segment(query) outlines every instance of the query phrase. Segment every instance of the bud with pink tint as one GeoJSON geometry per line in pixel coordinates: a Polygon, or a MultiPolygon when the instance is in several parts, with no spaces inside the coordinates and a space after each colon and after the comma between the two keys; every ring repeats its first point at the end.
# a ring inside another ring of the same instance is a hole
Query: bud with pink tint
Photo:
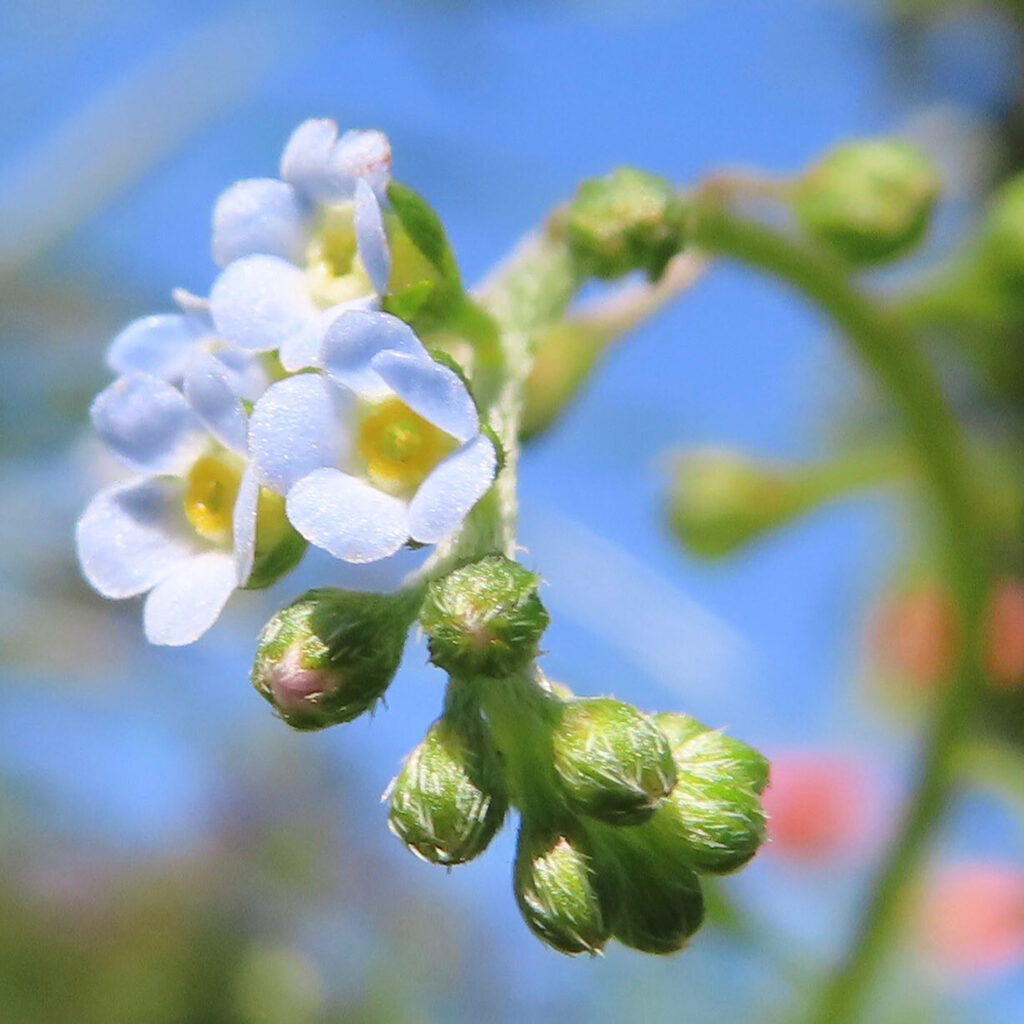
{"type": "Polygon", "coordinates": [[[773,757],[770,784],[761,797],[768,819],[769,851],[780,857],[806,864],[825,863],[863,851],[877,832],[877,794],[874,782],[863,763],[846,755],[827,753],[790,753],[773,757]]]}
{"type": "Polygon", "coordinates": [[[953,971],[962,978],[994,974],[1024,966],[1024,868],[1011,864],[981,861],[947,866],[933,877],[924,893],[918,923],[921,947],[942,971],[953,971]]]}

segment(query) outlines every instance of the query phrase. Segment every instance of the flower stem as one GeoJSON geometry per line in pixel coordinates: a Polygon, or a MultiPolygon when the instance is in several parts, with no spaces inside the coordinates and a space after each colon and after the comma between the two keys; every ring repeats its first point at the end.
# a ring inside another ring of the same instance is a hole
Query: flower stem
{"type": "Polygon", "coordinates": [[[848,952],[825,987],[810,1020],[817,1024],[846,1024],[858,1018],[898,921],[902,894],[916,870],[951,794],[960,747],[967,737],[981,682],[980,636],[987,584],[988,554],[978,511],[979,505],[959,426],[915,337],[898,318],[853,286],[844,270],[819,253],[770,228],[729,214],[716,205],[698,197],[693,206],[693,242],[708,254],[729,257],[788,283],[826,312],[892,399],[933,494],[943,549],[945,574],[960,616],[963,638],[955,673],[937,706],[921,759],[916,787],[901,825],[879,869],[857,933],[848,952]]]}

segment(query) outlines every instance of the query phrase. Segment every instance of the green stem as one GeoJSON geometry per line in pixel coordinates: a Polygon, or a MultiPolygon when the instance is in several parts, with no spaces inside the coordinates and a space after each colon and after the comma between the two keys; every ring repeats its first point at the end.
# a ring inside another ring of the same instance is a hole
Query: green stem
{"type": "Polygon", "coordinates": [[[854,943],[825,989],[811,1020],[819,1024],[846,1024],[857,1019],[898,920],[902,893],[918,866],[952,791],[956,760],[969,728],[980,687],[980,635],[987,585],[987,551],[961,432],[932,370],[903,322],[860,293],[841,269],[822,256],[770,228],[729,215],[711,203],[698,199],[694,204],[693,242],[706,252],[732,258],[787,282],[828,314],[891,397],[934,496],[943,545],[946,578],[957,605],[966,642],[961,647],[954,678],[945,689],[934,716],[921,761],[917,785],[904,818],[878,873],[854,943]]]}

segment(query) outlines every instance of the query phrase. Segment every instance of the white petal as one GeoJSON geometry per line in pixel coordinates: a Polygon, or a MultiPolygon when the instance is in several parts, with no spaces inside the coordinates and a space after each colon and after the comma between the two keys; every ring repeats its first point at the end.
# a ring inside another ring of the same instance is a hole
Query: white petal
{"type": "Polygon", "coordinates": [[[218,331],[227,340],[247,350],[264,351],[278,348],[288,336],[301,330],[313,320],[319,312],[311,297],[305,274],[298,267],[276,256],[252,255],[234,261],[219,276],[212,287],[210,299],[212,316],[218,331]]]}
{"type": "Polygon", "coordinates": [[[181,564],[152,590],[145,603],[143,616],[145,633],[151,643],[172,646],[182,646],[193,642],[203,635],[216,621],[228,599],[236,588],[236,573],[234,560],[230,553],[221,551],[206,551],[181,564]]]}
{"type": "Polygon", "coordinates": [[[326,332],[341,313],[350,310],[373,310],[379,307],[379,296],[372,294],[335,305],[323,310],[309,326],[285,340],[279,351],[279,357],[282,365],[289,373],[312,367],[320,367],[320,360],[326,332]]]}
{"type": "Polygon", "coordinates": [[[166,382],[145,374],[132,374],[118,379],[96,397],[90,409],[93,424],[98,434],[113,451],[138,470],[149,473],[177,474],[186,471],[207,442],[207,437],[197,417],[182,394],[166,382]]]}
{"type": "Polygon", "coordinates": [[[324,337],[321,361],[324,368],[333,379],[367,400],[373,400],[388,396],[391,390],[370,363],[379,353],[392,350],[420,358],[425,362],[433,362],[411,327],[398,318],[384,312],[351,311],[344,313],[333,322],[324,337]]]}
{"type": "Polygon", "coordinates": [[[269,374],[259,354],[232,347],[220,347],[213,350],[213,358],[224,367],[233,392],[240,398],[254,403],[266,390],[270,382],[269,374]]]}
{"type": "Polygon", "coordinates": [[[256,404],[250,421],[249,438],[250,456],[261,484],[283,496],[294,483],[314,470],[326,466],[337,466],[341,461],[350,411],[342,394],[320,373],[304,373],[281,381],[271,386],[256,404]]]}
{"type": "Polygon", "coordinates": [[[191,317],[180,314],[160,314],[133,320],[112,341],[107,351],[106,364],[116,373],[121,375],[135,372],[146,373],[170,381],[179,381],[186,362],[202,338],[191,317]]]}
{"type": "Polygon", "coordinates": [[[241,399],[236,391],[231,373],[226,365],[211,355],[200,355],[191,361],[185,375],[184,388],[186,398],[209,431],[226,447],[241,454],[245,454],[247,447],[247,417],[241,399]]]}
{"type": "Polygon", "coordinates": [[[303,537],[341,560],[357,563],[376,561],[395,553],[409,538],[406,504],[398,499],[374,488],[363,480],[332,468],[317,470],[300,480],[288,493],[286,503],[287,517],[303,537]]]}
{"type": "Polygon", "coordinates": [[[335,146],[332,158],[334,172],[339,181],[354,183],[357,179],[366,181],[380,200],[385,200],[387,187],[391,180],[392,168],[392,154],[390,142],[385,134],[376,130],[351,130],[344,133],[335,146]]]}
{"type": "Polygon", "coordinates": [[[199,296],[181,287],[172,290],[172,297],[183,313],[198,320],[204,320],[212,324],[209,315],[209,300],[199,296]]]}
{"type": "Polygon", "coordinates": [[[233,512],[233,541],[237,584],[242,587],[248,580],[252,572],[255,554],[258,503],[260,487],[253,466],[248,466],[243,474],[233,512]]]}
{"type": "Polygon", "coordinates": [[[220,195],[214,208],[213,219],[212,250],[214,261],[222,267],[239,258],[256,253],[278,256],[294,263],[301,263],[309,238],[309,210],[290,184],[276,179],[265,178],[239,181],[220,195]]]}
{"type": "Polygon", "coordinates": [[[383,198],[391,173],[391,148],[386,136],[376,131],[348,131],[338,140],[336,123],[328,119],[311,119],[300,125],[286,144],[281,163],[281,177],[312,199],[326,203],[353,198],[357,179],[366,178],[379,197],[383,198]]]}
{"type": "Polygon", "coordinates": [[[437,543],[457,529],[467,514],[486,492],[494,480],[497,462],[494,446],[488,437],[479,435],[439,464],[421,485],[409,506],[410,535],[421,543],[437,543]]]}
{"type": "Polygon", "coordinates": [[[381,209],[376,195],[365,179],[360,179],[356,185],[354,221],[359,257],[376,292],[383,294],[386,290],[390,273],[391,259],[381,209]]]}
{"type": "Polygon", "coordinates": [[[83,573],[93,588],[107,598],[127,598],[149,590],[177,566],[193,554],[195,547],[182,513],[182,483],[176,479],[151,479],[112,486],[102,491],[92,500],[79,520],[76,529],[77,552],[83,573]]]}
{"type": "Polygon", "coordinates": [[[370,366],[402,401],[421,416],[462,443],[479,432],[479,414],[463,380],[453,370],[431,359],[424,359],[392,351],[385,351],[374,357],[370,366]]]}

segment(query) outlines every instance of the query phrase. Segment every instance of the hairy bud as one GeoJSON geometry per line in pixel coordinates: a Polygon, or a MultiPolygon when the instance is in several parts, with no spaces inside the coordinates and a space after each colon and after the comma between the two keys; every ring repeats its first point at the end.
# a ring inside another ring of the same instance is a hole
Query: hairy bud
{"type": "Polygon", "coordinates": [[[671,791],[677,775],[667,739],[650,718],[628,704],[609,698],[574,699],[564,705],[552,737],[554,767],[569,800],[577,810],[592,817],[615,824],[635,824],[650,816],[659,801],[671,791]]]}
{"type": "Polygon", "coordinates": [[[410,595],[377,595],[330,589],[312,590],[278,613],[267,623],[260,635],[257,654],[251,677],[253,685],[289,725],[302,730],[318,729],[351,720],[373,707],[385,692],[400,664],[406,636],[415,611],[410,595]]]}
{"type": "Polygon", "coordinates": [[[584,274],[610,279],[620,277],[636,270],[643,270],[653,279],[659,277],[670,259],[681,250],[683,243],[683,206],[671,184],[664,179],[624,167],[603,178],[588,180],[581,185],[565,215],[566,236],[574,259],[584,274]]]}
{"type": "Polygon", "coordinates": [[[702,872],[727,873],[736,870],[752,858],[765,838],[765,817],[759,796],[768,783],[769,767],[767,760],[750,747],[715,730],[708,730],[688,716],[660,715],[655,721],[671,739],[679,778],[671,794],[648,825],[655,842],[671,849],[676,857],[702,872]]]}
{"type": "Polygon", "coordinates": [[[390,806],[389,825],[392,831],[414,854],[432,863],[450,866],[469,861],[484,851],[504,820],[508,805],[502,778],[478,715],[461,714],[457,717],[443,717],[433,724],[424,739],[410,755],[389,790],[390,806]]]}
{"type": "Polygon", "coordinates": [[[598,953],[607,941],[609,930],[598,893],[598,881],[589,856],[580,839],[555,831],[535,830],[525,820],[519,834],[514,879],[516,898],[524,919],[534,933],[550,946],[566,954],[598,953]]]}
{"type": "Polygon", "coordinates": [[[537,656],[539,641],[549,622],[549,617],[537,595],[538,577],[514,562],[500,555],[491,555],[463,567],[431,583],[421,610],[421,623],[427,635],[431,661],[455,676],[507,676],[537,656]]]}
{"type": "Polygon", "coordinates": [[[910,144],[893,140],[868,140],[848,143],[832,150],[807,172],[796,187],[793,201],[795,214],[808,235],[831,249],[850,263],[867,264],[887,261],[902,255],[919,242],[927,227],[940,187],[938,176],[930,161],[910,144]]]}

